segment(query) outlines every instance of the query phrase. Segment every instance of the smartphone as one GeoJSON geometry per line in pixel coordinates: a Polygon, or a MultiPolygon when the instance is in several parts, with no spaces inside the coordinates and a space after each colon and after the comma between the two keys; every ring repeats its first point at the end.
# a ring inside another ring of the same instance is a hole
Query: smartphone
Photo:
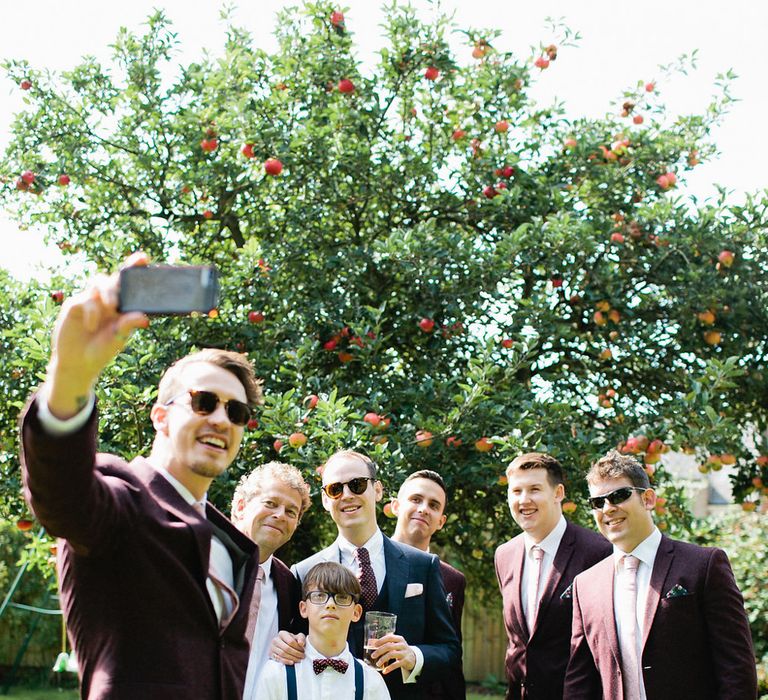
{"type": "Polygon", "coordinates": [[[219,296],[218,270],[213,266],[184,266],[155,265],[127,267],[121,270],[119,282],[119,312],[139,311],[149,315],[183,315],[195,312],[206,313],[217,307],[219,296]]]}

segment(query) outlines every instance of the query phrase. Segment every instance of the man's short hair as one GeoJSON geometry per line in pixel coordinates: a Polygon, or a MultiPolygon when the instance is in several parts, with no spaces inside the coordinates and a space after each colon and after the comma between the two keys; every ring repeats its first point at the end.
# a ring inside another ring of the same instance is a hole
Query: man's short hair
{"type": "Polygon", "coordinates": [[[506,470],[506,475],[508,478],[511,472],[518,469],[524,470],[540,468],[546,470],[548,480],[551,486],[555,487],[560,484],[564,484],[564,471],[562,466],[557,459],[548,454],[537,452],[532,452],[520,455],[513,460],[508,466],[506,470]]]}
{"type": "Polygon", "coordinates": [[[257,467],[248,474],[243,476],[237,486],[233,495],[231,517],[233,521],[237,521],[239,516],[236,512],[236,505],[241,498],[246,506],[263,491],[266,485],[275,479],[282,482],[299,493],[301,498],[301,505],[298,517],[299,521],[311,504],[310,489],[301,472],[295,466],[273,461],[257,467]]]}
{"type": "Polygon", "coordinates": [[[592,465],[586,476],[587,483],[591,485],[598,481],[627,477],[634,486],[646,489],[651,488],[649,477],[642,464],[632,456],[622,454],[616,450],[611,450],[592,465]]]}
{"type": "Polygon", "coordinates": [[[165,371],[159,383],[157,403],[162,405],[171,400],[183,390],[180,382],[180,378],[184,368],[192,363],[207,363],[221,368],[235,375],[245,389],[247,403],[252,406],[263,404],[261,381],[255,378],[253,366],[245,354],[214,348],[207,348],[196,352],[192,353],[176,361],[165,371]]]}
{"type": "Polygon", "coordinates": [[[309,592],[313,590],[318,590],[333,594],[347,594],[353,596],[356,602],[361,597],[361,588],[359,580],[349,569],[337,562],[321,562],[312,567],[304,578],[302,589],[302,599],[306,599],[309,592]]]}
{"type": "Polygon", "coordinates": [[[377,466],[367,455],[353,450],[341,450],[330,455],[323,466],[324,468],[330,462],[338,458],[346,458],[357,459],[363,463],[368,470],[369,476],[373,479],[377,479],[377,466]]]}
{"type": "Polygon", "coordinates": [[[401,490],[406,483],[415,479],[427,479],[432,481],[440,486],[444,493],[446,502],[447,502],[447,488],[443,477],[438,473],[432,470],[426,469],[422,469],[408,475],[402,483],[398,492],[398,497],[401,490]]]}

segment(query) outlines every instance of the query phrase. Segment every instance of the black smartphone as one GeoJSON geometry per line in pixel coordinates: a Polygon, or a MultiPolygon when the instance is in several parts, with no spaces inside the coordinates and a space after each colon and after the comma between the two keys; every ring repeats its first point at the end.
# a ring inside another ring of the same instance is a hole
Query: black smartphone
{"type": "Polygon", "coordinates": [[[195,312],[206,313],[217,307],[219,296],[218,270],[213,266],[185,266],[154,265],[127,267],[120,271],[119,290],[119,312],[140,311],[148,315],[183,315],[195,312]]]}

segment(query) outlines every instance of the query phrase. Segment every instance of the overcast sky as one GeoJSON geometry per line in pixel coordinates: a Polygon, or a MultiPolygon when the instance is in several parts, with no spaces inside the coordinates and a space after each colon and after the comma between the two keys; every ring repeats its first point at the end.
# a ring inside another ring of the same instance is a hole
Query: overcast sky
{"type": "MultiPolygon", "coordinates": [[[[733,191],[733,201],[743,199],[743,194],[768,188],[764,171],[768,158],[768,141],[765,136],[767,58],[763,42],[768,30],[768,3],[752,0],[652,0],[641,2],[622,0],[449,0],[439,5],[454,13],[458,27],[499,28],[504,32],[496,46],[528,57],[531,46],[548,40],[546,17],[564,17],[567,25],[581,34],[580,47],[562,49],[550,69],[543,73],[534,94],[545,105],[556,97],[565,101],[571,116],[602,116],[624,89],[639,80],[653,80],[659,77],[658,67],[698,48],[698,71],[658,86],[662,97],[676,114],[703,111],[713,93],[715,75],[732,68],[739,77],[732,91],[739,100],[713,137],[723,155],[716,161],[698,166],[688,181],[688,190],[702,199],[714,195],[715,182],[733,191]]],[[[137,31],[155,7],[164,7],[182,41],[178,63],[186,64],[199,57],[203,47],[217,54],[223,45],[223,26],[219,18],[220,3],[213,0],[74,0],[37,0],[33,3],[2,2],[3,21],[0,30],[0,58],[26,58],[34,67],[65,71],[78,63],[81,56],[91,54],[107,62],[110,45],[121,25],[137,31]]],[[[7,213],[0,212],[0,244],[5,253],[0,263],[18,277],[46,274],[39,266],[56,264],[59,252],[44,248],[42,231],[20,231],[7,213]]],[[[346,0],[346,25],[354,34],[361,61],[371,61],[376,48],[382,45],[380,24],[383,17],[376,0],[346,0]]],[[[240,0],[234,13],[238,24],[251,30],[256,44],[270,51],[275,45],[272,35],[277,9],[288,4],[277,0],[240,0]]],[[[22,109],[21,91],[4,76],[0,76],[0,149],[7,144],[11,116],[22,109]]],[[[427,19],[439,3],[417,0],[412,2],[427,19]]]]}

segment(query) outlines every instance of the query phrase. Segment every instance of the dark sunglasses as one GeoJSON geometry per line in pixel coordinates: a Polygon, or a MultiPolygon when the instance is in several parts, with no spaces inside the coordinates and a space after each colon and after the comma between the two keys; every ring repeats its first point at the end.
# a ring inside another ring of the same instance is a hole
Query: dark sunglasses
{"type": "Polygon", "coordinates": [[[604,506],[606,500],[612,505],[618,505],[628,500],[631,496],[633,491],[638,491],[645,492],[647,489],[639,487],[622,487],[604,495],[592,497],[588,499],[589,504],[592,509],[601,510],[604,506]]]}
{"type": "Polygon", "coordinates": [[[346,482],[338,482],[327,484],[321,488],[328,497],[335,500],[342,496],[345,484],[348,488],[354,495],[361,495],[366,491],[369,481],[375,481],[375,479],[370,477],[358,477],[346,482]]]}
{"type": "Polygon", "coordinates": [[[238,426],[246,426],[251,416],[251,412],[249,407],[246,403],[233,399],[226,401],[222,401],[218,395],[212,392],[203,390],[190,390],[177,396],[166,402],[166,406],[172,404],[182,396],[189,394],[190,398],[190,405],[194,413],[201,415],[210,415],[215,411],[220,402],[224,405],[228,417],[231,423],[238,426]]]}

